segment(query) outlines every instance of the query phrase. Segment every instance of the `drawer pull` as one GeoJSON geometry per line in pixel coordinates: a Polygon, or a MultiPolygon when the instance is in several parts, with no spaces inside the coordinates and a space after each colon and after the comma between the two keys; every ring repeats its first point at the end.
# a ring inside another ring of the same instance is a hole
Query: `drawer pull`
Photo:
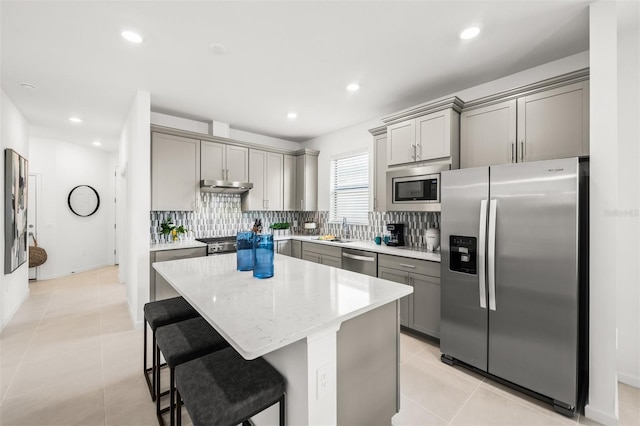
{"type": "Polygon", "coordinates": [[[417,267],[414,265],[400,263],[400,266],[406,267],[414,269],[417,267]]]}

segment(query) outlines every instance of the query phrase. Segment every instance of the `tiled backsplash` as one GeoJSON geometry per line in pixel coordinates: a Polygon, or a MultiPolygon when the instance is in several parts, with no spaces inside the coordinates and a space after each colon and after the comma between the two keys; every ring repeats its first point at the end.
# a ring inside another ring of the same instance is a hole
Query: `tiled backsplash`
{"type": "MultiPolygon", "coordinates": [[[[251,229],[256,219],[262,219],[263,229],[267,230],[270,224],[281,222],[288,222],[295,233],[304,233],[303,222],[315,222],[319,225],[316,233],[320,235],[325,234],[342,235],[342,223],[329,223],[329,211],[301,212],[281,211],[275,212],[257,211],[241,212],[241,195],[233,195],[201,193],[202,201],[200,208],[195,212],[155,211],[150,213],[150,233],[152,242],[166,242],[168,238],[159,233],[160,225],[167,217],[171,217],[176,226],[182,225],[189,230],[188,237],[193,238],[227,236],[234,236],[237,232],[251,229]],[[293,227],[297,221],[298,227],[293,227]]],[[[382,236],[386,229],[385,225],[389,223],[403,223],[405,227],[405,242],[407,246],[421,247],[426,246],[425,233],[429,226],[440,227],[440,213],[424,212],[369,212],[369,225],[349,225],[350,239],[371,240],[378,235],[382,236]]]]}

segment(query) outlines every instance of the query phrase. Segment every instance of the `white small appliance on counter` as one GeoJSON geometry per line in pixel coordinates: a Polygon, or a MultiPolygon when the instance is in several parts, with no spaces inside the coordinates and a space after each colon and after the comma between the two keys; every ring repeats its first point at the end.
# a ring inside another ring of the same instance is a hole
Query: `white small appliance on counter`
{"type": "Polygon", "coordinates": [[[426,230],[426,234],[425,234],[427,250],[430,251],[438,251],[440,247],[440,230],[434,227],[430,227],[426,230]]]}

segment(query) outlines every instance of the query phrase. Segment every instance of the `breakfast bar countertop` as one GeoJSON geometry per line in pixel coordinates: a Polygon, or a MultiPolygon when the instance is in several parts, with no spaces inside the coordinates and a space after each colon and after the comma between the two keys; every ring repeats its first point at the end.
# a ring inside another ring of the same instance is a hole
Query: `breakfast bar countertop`
{"type": "Polygon", "coordinates": [[[266,279],[254,278],[251,271],[243,272],[236,271],[236,254],[220,255],[154,263],[153,267],[166,280],[246,359],[254,359],[298,341],[321,333],[332,328],[339,327],[341,323],[399,299],[412,293],[412,287],[381,279],[281,255],[275,255],[273,277],[266,279]]]}

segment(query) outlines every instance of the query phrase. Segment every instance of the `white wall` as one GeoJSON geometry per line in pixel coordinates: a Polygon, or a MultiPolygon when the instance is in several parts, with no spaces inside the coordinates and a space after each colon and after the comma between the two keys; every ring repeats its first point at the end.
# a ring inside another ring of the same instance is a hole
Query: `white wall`
{"type": "Polygon", "coordinates": [[[597,2],[590,5],[590,100],[590,189],[590,294],[589,397],[585,412],[585,416],[604,424],[613,425],[618,423],[617,378],[616,367],[616,297],[617,269],[617,221],[614,216],[607,215],[607,210],[615,209],[618,204],[618,189],[617,96],[617,21],[616,4],[612,2],[597,2]]]}
{"type": "MultiPolygon", "coordinates": [[[[29,155],[29,140],[28,123],[22,114],[4,91],[1,91],[0,104],[0,131],[2,154],[2,171],[0,178],[4,182],[4,150],[9,147],[27,159],[29,155]]],[[[9,274],[4,273],[4,242],[0,249],[0,260],[3,266],[3,273],[0,279],[0,329],[5,326],[20,306],[29,293],[28,282],[28,261],[9,274]]],[[[3,236],[2,241],[4,241],[4,208],[0,208],[0,222],[3,236]]],[[[2,205],[4,206],[4,183],[3,185],[3,198],[2,205]]]]}
{"type": "Polygon", "coordinates": [[[63,141],[40,138],[31,138],[29,155],[30,163],[30,173],[40,174],[40,193],[38,199],[37,221],[38,244],[47,250],[48,258],[46,263],[39,267],[38,279],[50,279],[113,264],[114,234],[113,225],[115,220],[113,206],[114,193],[113,184],[113,155],[107,152],[63,141]],[[100,195],[100,205],[98,211],[90,217],[79,217],[71,212],[67,203],[69,192],[78,185],[91,185],[100,195]]]}
{"type": "Polygon", "coordinates": [[[635,18],[632,26],[618,33],[618,214],[615,218],[617,225],[617,321],[619,344],[617,363],[618,380],[640,388],[640,266],[637,261],[640,257],[640,212],[640,146],[640,109],[639,105],[640,93],[640,36],[639,25],[640,4],[635,2],[628,5],[633,9],[618,11],[635,18]]]}
{"type": "Polygon", "coordinates": [[[149,248],[150,244],[149,217],[151,208],[150,193],[150,134],[149,129],[151,124],[150,111],[150,92],[138,91],[133,101],[122,129],[119,154],[118,199],[118,238],[120,242],[120,279],[127,285],[127,299],[132,319],[139,327],[143,322],[143,305],[149,301],[150,274],[149,265],[149,248]]]}
{"type": "MultiPolygon", "coordinates": [[[[373,154],[373,138],[367,130],[384,124],[379,118],[371,121],[353,126],[303,142],[302,146],[320,151],[318,162],[318,209],[324,211],[329,210],[329,166],[331,157],[335,155],[367,148],[372,158],[373,154]]],[[[589,52],[582,52],[577,54],[527,70],[480,85],[469,88],[465,88],[441,98],[447,98],[455,95],[464,101],[469,101],[520,86],[537,82],[542,80],[589,67],[589,52]]],[[[390,114],[396,111],[389,111],[390,114]]]]}

